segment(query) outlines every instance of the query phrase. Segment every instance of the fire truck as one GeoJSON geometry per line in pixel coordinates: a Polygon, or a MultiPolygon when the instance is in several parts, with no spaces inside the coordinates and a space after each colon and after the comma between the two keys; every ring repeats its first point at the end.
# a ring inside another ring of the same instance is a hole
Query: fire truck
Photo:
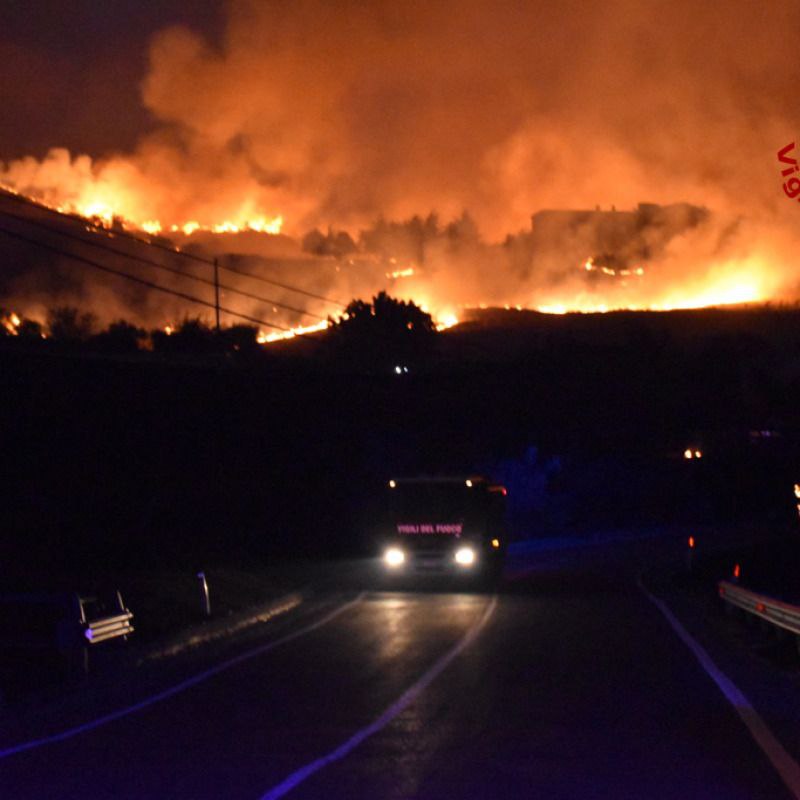
{"type": "Polygon", "coordinates": [[[481,476],[433,477],[397,478],[389,480],[386,487],[385,510],[379,537],[380,552],[383,574],[388,577],[423,575],[479,576],[488,579],[498,578],[502,571],[507,542],[504,522],[506,489],[481,476]]]}

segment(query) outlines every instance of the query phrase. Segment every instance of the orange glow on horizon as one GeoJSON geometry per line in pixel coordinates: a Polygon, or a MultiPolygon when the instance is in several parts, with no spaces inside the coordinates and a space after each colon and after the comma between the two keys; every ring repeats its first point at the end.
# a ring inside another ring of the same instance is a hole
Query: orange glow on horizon
{"type": "MultiPolygon", "coordinates": [[[[407,260],[387,259],[397,269],[352,280],[347,267],[355,262],[335,259],[335,271],[342,274],[342,286],[354,296],[368,297],[384,289],[394,293],[392,282],[403,280],[401,298],[413,302],[433,317],[436,330],[444,331],[460,324],[462,309],[497,307],[559,315],[574,313],[591,314],[619,311],[670,311],[767,303],[779,294],[778,269],[765,257],[755,257],[728,259],[702,268],[700,275],[683,268],[680,279],[659,276],[659,265],[623,265],[593,256],[572,264],[573,276],[561,284],[537,290],[535,294],[509,284],[508,297],[488,302],[476,287],[470,303],[454,297],[453,286],[442,269],[419,269],[407,260]]],[[[115,227],[152,236],[171,235],[190,237],[201,232],[221,236],[251,232],[273,237],[283,232],[285,220],[283,213],[264,214],[248,199],[237,202],[238,210],[220,205],[220,218],[207,218],[208,208],[197,212],[199,216],[181,220],[158,219],[147,207],[145,198],[137,195],[137,186],[126,184],[122,175],[115,181],[98,179],[77,192],[78,197],[49,203],[38,198],[30,200],[60,212],[79,215],[110,230],[115,227]]],[[[311,325],[292,327],[289,331],[259,333],[259,341],[267,344],[326,329],[327,321],[311,325]]],[[[12,187],[0,184],[3,190],[26,197],[12,187]]],[[[701,452],[693,453],[686,458],[701,458],[701,452]]],[[[371,263],[366,254],[362,263],[371,263]]],[[[257,314],[257,309],[244,311],[257,314]]]]}
{"type": "Polygon", "coordinates": [[[596,285],[591,291],[587,288],[556,294],[544,301],[535,301],[530,304],[533,309],[543,313],[557,314],[578,313],[606,313],[610,311],[671,311],[765,303],[772,299],[776,286],[774,271],[759,258],[726,261],[708,268],[704,277],[693,276],[680,281],[671,281],[665,286],[651,286],[648,282],[651,276],[641,267],[613,269],[597,266],[592,258],[588,258],[580,268],[583,273],[600,273],[608,278],[602,278],[602,299],[597,296],[601,293],[596,285]]]}

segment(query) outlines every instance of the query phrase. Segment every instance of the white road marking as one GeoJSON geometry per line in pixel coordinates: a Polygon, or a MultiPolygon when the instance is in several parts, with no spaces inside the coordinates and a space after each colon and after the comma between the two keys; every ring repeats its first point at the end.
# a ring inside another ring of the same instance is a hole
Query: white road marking
{"type": "Polygon", "coordinates": [[[0,750],[0,760],[30,750],[69,739],[146,709],[205,681],[235,666],[259,656],[322,627],[362,601],[365,593],[363,591],[353,600],[339,606],[319,620],[296,630],[284,636],[222,662],[213,667],[153,695],[139,702],[54,734],[14,745],[0,750]]]}
{"type": "Polygon", "coordinates": [[[449,651],[437,660],[427,671],[372,723],[357,732],[340,746],[327,754],[309,763],[292,773],[285,779],[262,796],[261,800],[275,800],[287,794],[316,772],[333,763],[344,758],[364,741],[385,727],[422,694],[425,690],[465,648],[469,646],[487,623],[497,607],[497,597],[494,595],[481,616],[470,628],[461,640],[449,651]]]}
{"type": "Polygon", "coordinates": [[[677,635],[692,652],[705,671],[713,680],[740,717],[755,741],[768,758],[795,799],[800,800],[800,766],[785,749],[750,702],[738,688],[716,665],[705,650],[686,630],[662,600],[657,598],[647,590],[639,578],[638,585],[647,597],[661,612],[677,635]]]}

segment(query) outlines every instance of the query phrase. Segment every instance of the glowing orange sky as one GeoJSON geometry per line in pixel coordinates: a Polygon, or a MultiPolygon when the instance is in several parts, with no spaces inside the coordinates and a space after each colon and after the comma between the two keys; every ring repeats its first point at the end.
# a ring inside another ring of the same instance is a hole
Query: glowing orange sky
{"type": "MultiPolygon", "coordinates": [[[[380,215],[396,220],[435,210],[447,221],[469,210],[485,242],[500,242],[509,233],[529,228],[530,215],[542,208],[633,208],[642,201],[664,204],[686,202],[713,210],[713,223],[674,242],[648,276],[648,291],[584,297],[580,285],[549,286],[547,270],[503,274],[504,264],[480,251],[457,257],[432,252],[426,279],[408,280],[408,293],[452,314],[460,303],[488,300],[554,308],[691,305],[708,302],[797,298],[793,267],[800,206],[784,196],[774,154],[798,132],[796,44],[800,27],[800,6],[789,1],[760,5],[733,0],[724,12],[692,2],[502,3],[474,0],[431,4],[298,2],[286,4],[236,0],[223,5],[219,25],[172,2],[163,19],[182,23],[155,31],[142,24],[129,36],[106,20],[97,26],[97,64],[64,71],[80,82],[68,87],[43,65],[3,90],[2,99],[17,142],[0,167],[0,181],[55,203],[100,203],[139,223],[221,225],[284,218],[283,230],[297,238],[313,227],[340,226],[357,233],[380,215]],[[109,57],[117,49],[141,104],[120,144],[85,154],[60,150],[18,158],[22,142],[43,142],[44,127],[53,147],[98,140],[91,126],[131,108],[131,84],[120,92],[118,113],[108,83],[109,57]],[[136,39],[149,39],[138,66],[132,52],[136,39]],[[104,115],[86,118],[100,96],[108,107],[104,115]]],[[[0,46],[15,63],[44,64],[53,42],[8,38],[0,46]]],[[[54,61],[78,63],[63,45],[54,61]]],[[[52,24],[66,26],[70,17],[57,14],[52,24]]]]}

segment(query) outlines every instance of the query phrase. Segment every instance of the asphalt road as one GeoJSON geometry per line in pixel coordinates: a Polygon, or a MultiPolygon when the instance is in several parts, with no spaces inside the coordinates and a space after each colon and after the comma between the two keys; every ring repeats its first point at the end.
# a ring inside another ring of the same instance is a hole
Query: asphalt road
{"type": "MultiPolygon", "coordinates": [[[[356,592],[342,587],[265,625],[258,641],[243,642],[231,655],[241,658],[178,692],[97,727],[0,759],[0,797],[11,800],[77,798],[242,799],[286,796],[294,798],[616,798],[725,798],[788,798],[792,796],[729,702],[634,580],[648,555],[641,547],[617,546],[535,555],[514,566],[497,594],[438,592],[356,592]]],[[[142,701],[157,690],[131,689],[130,703],[142,701]]],[[[62,719],[62,730],[89,720],[62,719]]],[[[15,736],[5,730],[0,746],[8,747],[15,736]]],[[[46,734],[60,730],[54,721],[46,734]]]]}

